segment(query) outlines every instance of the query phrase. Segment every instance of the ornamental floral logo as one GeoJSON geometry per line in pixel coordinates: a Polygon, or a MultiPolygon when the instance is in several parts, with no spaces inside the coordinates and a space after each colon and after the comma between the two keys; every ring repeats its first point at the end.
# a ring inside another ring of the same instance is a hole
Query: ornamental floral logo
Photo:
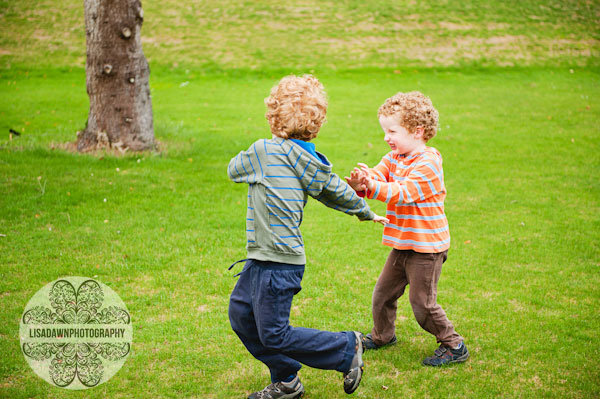
{"type": "Polygon", "coordinates": [[[20,323],[20,339],[22,351],[27,361],[36,374],[48,382],[59,387],[76,390],[92,388],[107,381],[119,371],[130,353],[133,333],[130,315],[120,297],[109,287],[93,279],[82,277],[65,277],[48,284],[37,292],[27,304],[20,323]]]}

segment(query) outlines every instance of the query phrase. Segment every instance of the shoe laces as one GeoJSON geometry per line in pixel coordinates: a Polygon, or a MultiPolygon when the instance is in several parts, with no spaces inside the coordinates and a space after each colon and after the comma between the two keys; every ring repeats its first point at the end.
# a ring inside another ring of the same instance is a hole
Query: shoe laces
{"type": "Polygon", "coordinates": [[[281,392],[281,390],[277,384],[281,384],[279,382],[277,383],[273,383],[267,386],[262,390],[258,392],[257,393],[257,398],[260,399],[271,399],[274,397],[270,394],[273,392],[277,393],[281,392]]]}
{"type": "Polygon", "coordinates": [[[290,387],[282,382],[277,382],[271,384],[267,386],[261,391],[257,392],[257,398],[262,399],[271,399],[275,397],[274,394],[284,394],[287,392],[283,388],[291,389],[295,389],[295,387],[290,387]]]}

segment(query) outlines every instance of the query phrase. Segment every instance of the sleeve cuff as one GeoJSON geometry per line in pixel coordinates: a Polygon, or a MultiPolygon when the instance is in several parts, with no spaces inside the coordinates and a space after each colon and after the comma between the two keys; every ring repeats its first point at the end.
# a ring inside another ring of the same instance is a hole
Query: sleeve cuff
{"type": "Polygon", "coordinates": [[[358,216],[360,220],[373,220],[375,216],[375,213],[370,209],[369,209],[364,216],[364,217],[359,216],[361,215],[356,215],[358,216]]]}

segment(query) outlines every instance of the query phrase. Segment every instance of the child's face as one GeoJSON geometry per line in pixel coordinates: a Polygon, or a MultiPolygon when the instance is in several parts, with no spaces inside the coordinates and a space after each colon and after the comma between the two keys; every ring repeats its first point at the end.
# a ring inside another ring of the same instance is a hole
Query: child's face
{"type": "Polygon", "coordinates": [[[425,142],[423,139],[423,130],[417,128],[416,132],[410,133],[407,129],[400,125],[396,118],[392,116],[382,116],[379,119],[380,124],[385,134],[384,136],[384,140],[390,147],[394,153],[402,155],[411,155],[420,151],[425,147],[425,142]]]}

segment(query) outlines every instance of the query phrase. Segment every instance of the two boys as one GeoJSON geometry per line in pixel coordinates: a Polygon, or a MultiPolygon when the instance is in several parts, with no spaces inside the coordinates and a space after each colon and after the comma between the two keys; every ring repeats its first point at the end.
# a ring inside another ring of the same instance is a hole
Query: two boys
{"type": "Polygon", "coordinates": [[[396,303],[407,284],[411,284],[410,300],[416,317],[422,327],[436,336],[442,344],[433,356],[425,360],[425,364],[436,365],[465,360],[469,353],[436,301],[437,280],[449,245],[448,227],[443,212],[444,189],[440,153],[424,145],[435,133],[437,110],[421,106],[422,99],[402,98],[397,102],[388,100],[380,110],[380,121],[392,150],[375,169],[369,169],[363,164],[352,172],[346,183],[331,171],[332,166],[324,155],[316,151],[310,140],[316,137],[325,118],[327,103],[323,87],[316,78],[306,75],[301,77],[289,76],[282,79],[265,101],[268,110],[266,115],[274,138],[270,140],[260,140],[231,160],[228,167],[229,178],[235,182],[249,184],[246,225],[248,258],[230,298],[229,315],[232,327],[251,354],[266,364],[270,371],[272,383],[248,398],[300,398],[305,391],[297,375],[302,363],[315,368],[338,370],[344,374],[344,389],[347,394],[355,391],[361,381],[363,368],[362,354],[365,348],[374,349],[395,342],[394,327],[396,303]],[[293,296],[299,292],[305,264],[304,245],[299,229],[308,195],[334,209],[367,220],[385,224],[384,244],[393,248],[375,289],[373,297],[374,329],[365,338],[360,332],[346,331],[337,333],[289,326],[289,315],[293,296]],[[388,219],[374,214],[361,196],[388,202],[388,219]],[[424,124],[416,115],[428,115],[435,124],[424,124]]]}

